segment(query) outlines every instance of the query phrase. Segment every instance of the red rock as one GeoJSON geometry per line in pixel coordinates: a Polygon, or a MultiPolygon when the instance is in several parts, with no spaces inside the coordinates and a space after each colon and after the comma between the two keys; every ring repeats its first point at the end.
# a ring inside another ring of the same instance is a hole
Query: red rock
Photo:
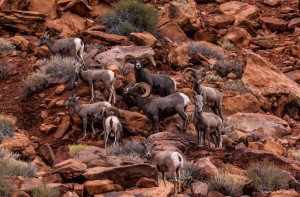
{"type": "Polygon", "coordinates": [[[153,179],[145,177],[143,177],[136,183],[136,187],[141,188],[148,188],[157,187],[159,186],[157,181],[153,179]]]}
{"type": "Polygon", "coordinates": [[[201,176],[208,178],[212,177],[218,173],[218,170],[214,164],[212,164],[209,158],[210,157],[207,157],[203,158],[199,158],[195,164],[193,165],[200,171],[198,172],[202,175],[201,176]]]}
{"type": "Polygon", "coordinates": [[[176,42],[187,42],[188,40],[188,38],[184,32],[178,25],[175,21],[172,20],[172,21],[165,24],[160,27],[158,31],[160,32],[162,36],[169,38],[171,41],[176,42]]]}
{"type": "Polygon", "coordinates": [[[78,194],[79,197],[83,197],[84,191],[84,184],[80,184],[76,183],[74,185],[74,191],[77,195],[78,194]]]}
{"type": "Polygon", "coordinates": [[[263,0],[263,3],[270,6],[278,6],[282,3],[281,0],[263,0]]]}
{"type": "Polygon", "coordinates": [[[91,10],[92,12],[92,7],[90,6],[86,0],[72,0],[65,6],[64,6],[63,10],[64,12],[69,11],[73,13],[78,14],[80,16],[86,16],[88,15],[91,10]]]}
{"type": "Polygon", "coordinates": [[[209,191],[208,196],[209,197],[225,197],[225,195],[219,192],[215,191],[209,191]]]}
{"type": "Polygon", "coordinates": [[[56,1],[54,0],[45,1],[35,0],[30,0],[29,6],[28,9],[29,11],[33,11],[41,13],[46,15],[47,17],[47,19],[52,20],[56,18],[57,17],[56,10],[56,1]]]}
{"type": "Polygon", "coordinates": [[[148,45],[149,46],[153,46],[157,41],[157,39],[153,35],[148,32],[143,32],[141,33],[130,33],[129,38],[129,40],[136,44],[136,45],[140,46],[144,46],[148,45]]]}
{"type": "Polygon", "coordinates": [[[58,191],[59,191],[60,194],[65,193],[70,189],[68,185],[67,184],[59,183],[48,183],[47,186],[49,188],[54,189],[58,191]]]}
{"type": "Polygon", "coordinates": [[[11,197],[30,197],[30,195],[23,191],[17,191],[13,193],[11,197]]]}
{"type": "Polygon", "coordinates": [[[86,34],[93,36],[97,38],[105,41],[110,42],[116,43],[117,42],[126,41],[128,37],[114,34],[110,34],[99,31],[85,31],[85,35],[86,34]]]}
{"type": "Polygon", "coordinates": [[[233,24],[234,20],[235,20],[233,16],[223,15],[213,15],[211,16],[206,18],[205,22],[206,22],[208,26],[213,27],[217,29],[222,29],[226,28],[231,25],[233,24]]]}
{"type": "Polygon", "coordinates": [[[256,19],[256,18],[259,14],[260,9],[255,6],[243,2],[237,1],[229,1],[231,2],[224,3],[219,6],[219,10],[224,14],[227,15],[235,16],[237,18],[245,18],[250,20],[252,19],[256,19]]]}
{"type": "Polygon", "coordinates": [[[67,180],[71,180],[78,177],[83,174],[86,170],[86,165],[84,164],[79,160],[73,159],[68,159],[68,160],[61,162],[53,166],[52,173],[56,173],[60,174],[63,178],[67,180]]]}
{"type": "Polygon", "coordinates": [[[56,87],[55,92],[55,94],[59,95],[62,94],[65,89],[65,86],[63,85],[58,85],[60,86],[56,87]]]}
{"type": "Polygon", "coordinates": [[[228,28],[226,34],[223,36],[227,39],[233,43],[234,43],[235,46],[241,47],[248,46],[252,38],[252,37],[245,29],[235,26],[231,26],[233,27],[228,28]]]}
{"type": "Polygon", "coordinates": [[[86,181],[84,184],[84,186],[89,195],[94,196],[92,195],[100,194],[105,192],[114,191],[115,189],[113,182],[109,180],[95,180],[93,181],[86,181]]]}
{"type": "Polygon", "coordinates": [[[198,196],[206,196],[208,195],[209,187],[207,184],[199,181],[196,181],[192,183],[191,186],[191,190],[193,195],[198,196]]]}
{"type": "Polygon", "coordinates": [[[171,50],[170,51],[168,55],[168,61],[170,66],[179,67],[183,68],[187,66],[189,66],[188,65],[190,58],[189,54],[190,52],[189,44],[183,44],[185,45],[181,45],[171,50]]]}
{"type": "Polygon", "coordinates": [[[39,149],[40,156],[50,165],[52,165],[54,160],[54,154],[52,149],[49,144],[43,144],[39,149]]]}
{"type": "Polygon", "coordinates": [[[282,31],[286,30],[288,24],[287,21],[277,18],[273,17],[261,17],[260,20],[262,24],[270,30],[273,31],[282,31]]]}
{"type": "Polygon", "coordinates": [[[69,191],[67,192],[66,193],[61,196],[63,197],[79,197],[77,193],[69,191]]]}
{"type": "Polygon", "coordinates": [[[267,151],[269,151],[275,153],[275,154],[283,156],[285,154],[286,150],[281,144],[279,144],[276,142],[272,140],[268,140],[265,144],[264,146],[264,150],[267,151]]]}
{"type": "Polygon", "coordinates": [[[50,102],[47,106],[47,110],[49,110],[55,108],[56,105],[55,105],[58,100],[58,98],[55,98],[50,101],[50,102]]]}
{"type": "Polygon", "coordinates": [[[57,150],[55,155],[55,159],[53,165],[55,165],[59,163],[69,159],[71,158],[70,153],[69,146],[60,146],[57,150]]]}
{"type": "Polygon", "coordinates": [[[58,139],[62,137],[63,137],[63,135],[67,132],[70,127],[71,123],[70,122],[70,117],[68,116],[64,116],[61,123],[58,128],[55,134],[54,135],[55,138],[58,139]]]}
{"type": "Polygon", "coordinates": [[[58,127],[55,125],[50,124],[42,123],[39,128],[39,130],[46,134],[48,134],[56,130],[57,130],[58,127]]]}

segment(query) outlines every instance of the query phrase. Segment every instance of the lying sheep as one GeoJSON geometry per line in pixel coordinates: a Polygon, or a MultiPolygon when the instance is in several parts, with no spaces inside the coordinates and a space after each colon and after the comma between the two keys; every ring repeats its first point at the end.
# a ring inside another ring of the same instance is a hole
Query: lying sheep
{"type": "Polygon", "coordinates": [[[92,119],[98,114],[103,114],[106,107],[111,107],[111,105],[110,103],[105,101],[103,102],[99,102],[91,104],[85,104],[81,105],[79,102],[79,98],[76,94],[72,94],[64,103],[64,106],[71,106],[76,114],[79,116],[83,123],[83,127],[84,133],[83,139],[85,139],[86,135],[86,131],[87,123],[89,120],[91,123],[91,128],[93,133],[95,134],[94,127],[92,119]]]}
{"type": "Polygon", "coordinates": [[[78,59],[79,60],[83,60],[84,43],[83,42],[80,38],[74,38],[76,37],[71,38],[61,39],[56,40],[52,40],[49,36],[47,32],[43,32],[42,36],[39,38],[38,42],[38,46],[46,45],[50,51],[54,53],[55,55],[68,56],[73,56],[73,57],[78,59]]]}
{"type": "MultiPolygon", "coordinates": [[[[104,136],[105,144],[105,149],[107,146],[108,137],[114,137],[114,141],[113,145],[115,146],[119,142],[122,131],[122,126],[119,119],[120,114],[118,109],[114,107],[110,107],[106,108],[104,113],[105,117],[103,119],[104,136]]],[[[99,115],[98,116],[99,118],[99,115]]]]}
{"type": "Polygon", "coordinates": [[[186,108],[190,101],[189,97],[187,95],[178,92],[164,97],[148,97],[151,91],[150,86],[146,83],[136,83],[133,87],[124,89],[124,93],[130,95],[134,96],[137,100],[137,105],[152,122],[153,128],[155,133],[159,132],[159,123],[160,119],[174,115],[177,113],[180,115],[183,120],[183,130],[185,131],[187,127],[187,116],[185,112],[186,108]]]}
{"type": "Polygon", "coordinates": [[[124,65],[127,61],[132,60],[134,61],[134,66],[136,83],[144,82],[148,84],[150,86],[152,95],[153,94],[157,94],[161,96],[166,96],[171,94],[175,92],[176,88],[176,83],[173,79],[166,75],[160,74],[154,74],[149,71],[144,69],[142,62],[143,59],[147,59],[151,61],[154,66],[156,66],[156,64],[152,55],[149,54],[145,54],[141,56],[136,58],[135,57],[131,55],[127,55],[124,57],[123,66],[124,68],[124,65]]]}
{"type": "Polygon", "coordinates": [[[110,92],[108,102],[111,103],[115,104],[116,102],[116,95],[114,87],[114,84],[116,80],[116,76],[114,72],[110,70],[98,69],[93,69],[83,70],[84,66],[83,63],[77,63],[76,66],[76,71],[77,76],[75,80],[77,83],[79,77],[81,80],[89,85],[91,89],[91,93],[92,97],[91,98],[91,102],[94,98],[94,82],[97,81],[101,81],[103,82],[106,89],[110,92]]]}
{"type": "MultiPolygon", "coordinates": [[[[197,131],[198,142],[198,146],[202,144],[201,140],[201,136],[203,138],[204,146],[206,146],[205,138],[206,134],[209,134],[210,138],[213,138],[216,147],[222,147],[222,145],[221,130],[223,126],[222,119],[218,116],[213,113],[203,112],[203,100],[202,92],[199,96],[194,90],[194,105],[195,103],[194,119],[193,121],[197,131]]],[[[211,147],[210,144],[210,139],[209,142],[209,147],[211,147]]]]}
{"type": "Polygon", "coordinates": [[[202,91],[203,93],[204,103],[210,105],[213,112],[217,115],[223,120],[222,107],[222,99],[223,99],[222,95],[219,90],[210,87],[206,87],[202,85],[201,77],[204,72],[204,68],[203,68],[198,71],[192,68],[186,68],[182,74],[183,75],[184,73],[188,71],[192,72],[192,76],[194,77],[193,90],[197,92],[199,95],[202,91]]]}
{"type": "MultiPolygon", "coordinates": [[[[149,161],[149,163],[156,166],[158,171],[158,172],[162,172],[162,175],[165,187],[166,187],[166,177],[165,172],[170,172],[173,176],[174,191],[175,197],[177,194],[177,186],[180,193],[181,189],[181,179],[180,181],[181,174],[181,170],[183,166],[183,158],[178,152],[174,151],[163,151],[153,150],[156,145],[153,145],[147,141],[142,143],[146,150],[146,156],[149,161]]],[[[157,177],[158,181],[159,177],[157,177]]]]}

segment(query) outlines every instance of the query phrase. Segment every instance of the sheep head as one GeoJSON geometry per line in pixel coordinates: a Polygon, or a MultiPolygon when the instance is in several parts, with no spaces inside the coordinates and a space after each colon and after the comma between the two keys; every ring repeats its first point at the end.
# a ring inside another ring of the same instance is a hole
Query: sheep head
{"type": "Polygon", "coordinates": [[[134,64],[135,66],[134,68],[137,70],[141,69],[143,64],[145,60],[149,60],[156,68],[156,64],[155,61],[153,57],[153,55],[149,54],[144,54],[140,56],[136,57],[132,56],[134,55],[127,54],[129,55],[126,55],[123,59],[122,63],[121,72],[124,73],[124,67],[126,63],[130,61],[130,62],[134,64]]]}
{"type": "Polygon", "coordinates": [[[150,142],[146,140],[140,144],[145,148],[145,152],[147,159],[149,159],[153,150],[157,145],[158,144],[153,144],[150,142]]]}
{"type": "Polygon", "coordinates": [[[64,102],[64,106],[71,106],[79,102],[78,99],[79,101],[79,96],[76,94],[72,94],[72,95],[68,97],[68,99],[64,102]]]}
{"type": "Polygon", "coordinates": [[[195,111],[199,112],[197,113],[202,113],[203,111],[203,105],[204,107],[203,100],[203,92],[202,92],[199,94],[198,95],[196,91],[194,91],[194,97],[195,111]]]}
{"type": "Polygon", "coordinates": [[[132,95],[136,97],[139,95],[142,97],[146,97],[150,94],[151,90],[150,86],[146,83],[144,82],[140,82],[142,83],[137,83],[132,87],[128,88],[124,88],[124,93],[127,94],[132,95]]]}
{"type": "Polygon", "coordinates": [[[41,45],[45,45],[47,40],[51,38],[50,37],[48,33],[48,31],[43,31],[43,32],[41,36],[38,41],[38,47],[43,46],[41,45]]]}
{"type": "Polygon", "coordinates": [[[191,72],[193,77],[194,77],[194,81],[199,84],[200,82],[201,84],[201,78],[204,73],[205,75],[205,70],[206,69],[202,68],[201,69],[197,71],[196,69],[190,68],[186,68],[182,74],[182,75],[186,72],[191,72]]]}
{"type": "Polygon", "coordinates": [[[120,117],[120,113],[118,109],[115,107],[112,106],[110,107],[105,108],[105,114],[107,117],[110,116],[114,115],[115,116],[120,117]]]}

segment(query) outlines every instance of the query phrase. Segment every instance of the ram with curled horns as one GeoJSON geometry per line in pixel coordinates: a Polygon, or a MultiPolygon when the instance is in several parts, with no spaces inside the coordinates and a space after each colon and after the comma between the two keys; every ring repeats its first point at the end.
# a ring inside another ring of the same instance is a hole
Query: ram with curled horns
{"type": "Polygon", "coordinates": [[[172,116],[178,113],[183,120],[183,126],[182,130],[186,131],[187,127],[187,120],[188,120],[185,110],[186,112],[187,105],[189,104],[190,100],[188,96],[182,93],[177,92],[167,96],[163,97],[149,97],[151,90],[149,85],[145,82],[141,82],[136,84],[132,87],[124,89],[124,93],[132,96],[137,99],[137,105],[152,122],[154,133],[159,132],[159,121],[164,118],[172,116]]]}
{"type": "Polygon", "coordinates": [[[154,59],[152,55],[150,54],[144,54],[138,57],[135,57],[131,55],[126,55],[123,60],[122,65],[122,70],[124,70],[124,67],[127,62],[130,61],[134,64],[135,75],[136,83],[144,82],[148,84],[150,87],[152,95],[153,94],[157,94],[161,96],[166,96],[171,94],[175,92],[176,88],[176,82],[170,77],[166,75],[160,74],[154,74],[152,73],[148,70],[144,69],[143,65],[145,61],[143,60],[149,60],[156,68],[156,64],[154,59]]]}

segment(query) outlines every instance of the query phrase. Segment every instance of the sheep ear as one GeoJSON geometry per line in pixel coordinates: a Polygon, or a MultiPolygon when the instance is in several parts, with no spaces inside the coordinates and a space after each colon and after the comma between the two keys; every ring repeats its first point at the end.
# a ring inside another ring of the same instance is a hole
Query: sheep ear
{"type": "Polygon", "coordinates": [[[203,91],[201,91],[200,95],[203,97],[204,93],[203,95],[203,91]]]}
{"type": "Polygon", "coordinates": [[[152,147],[152,149],[157,147],[157,144],[153,144],[152,147]]]}

